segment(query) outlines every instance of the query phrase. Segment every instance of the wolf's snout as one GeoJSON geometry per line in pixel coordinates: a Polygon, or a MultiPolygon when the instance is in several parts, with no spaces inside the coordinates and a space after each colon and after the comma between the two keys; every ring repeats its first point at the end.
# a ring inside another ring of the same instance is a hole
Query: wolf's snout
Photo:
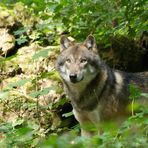
{"type": "Polygon", "coordinates": [[[70,74],[69,77],[71,81],[71,82],[76,83],[77,81],[77,74],[70,74]]]}

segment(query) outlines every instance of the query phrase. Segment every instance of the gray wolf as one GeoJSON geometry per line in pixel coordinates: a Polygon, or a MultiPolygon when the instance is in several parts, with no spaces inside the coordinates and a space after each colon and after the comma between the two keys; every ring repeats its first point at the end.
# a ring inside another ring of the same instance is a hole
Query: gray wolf
{"type": "MultiPolygon", "coordinates": [[[[119,121],[123,119],[128,115],[127,107],[130,102],[129,95],[129,87],[130,83],[136,84],[141,88],[143,92],[148,92],[148,72],[135,73],[128,73],[117,70],[114,70],[107,66],[103,60],[101,60],[97,50],[95,38],[91,35],[88,36],[85,41],[81,43],[77,43],[73,42],[63,35],[60,41],[61,51],[57,59],[56,67],[63,81],[65,91],[70,100],[73,107],[73,112],[75,117],[78,121],[80,123],[82,136],[86,136],[88,137],[94,134],[94,131],[91,131],[86,128],[86,123],[94,126],[98,130],[100,122],[114,119],[119,121]]],[[[141,99],[142,104],[146,104],[146,99],[141,99]]]]}

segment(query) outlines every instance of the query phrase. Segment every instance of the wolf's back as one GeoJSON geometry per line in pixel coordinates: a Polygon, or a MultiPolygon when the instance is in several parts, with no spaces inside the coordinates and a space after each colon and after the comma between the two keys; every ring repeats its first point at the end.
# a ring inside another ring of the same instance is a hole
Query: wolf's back
{"type": "Polygon", "coordinates": [[[148,93],[148,72],[140,72],[138,73],[128,73],[126,76],[126,78],[129,84],[133,84],[137,86],[141,89],[142,92],[148,93]]]}

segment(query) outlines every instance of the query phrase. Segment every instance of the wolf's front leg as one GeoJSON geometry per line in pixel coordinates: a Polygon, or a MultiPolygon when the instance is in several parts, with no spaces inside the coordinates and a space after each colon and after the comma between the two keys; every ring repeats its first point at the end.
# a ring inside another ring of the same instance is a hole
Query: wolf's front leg
{"type": "Polygon", "coordinates": [[[79,123],[81,128],[81,136],[86,137],[91,137],[96,134],[97,134],[97,130],[98,131],[95,125],[91,122],[87,116],[87,114],[85,114],[81,112],[81,113],[76,111],[76,110],[73,109],[73,112],[76,119],[79,123]]]}
{"type": "Polygon", "coordinates": [[[81,136],[83,137],[87,137],[88,138],[93,136],[97,133],[95,132],[84,129],[81,127],[81,136]]]}

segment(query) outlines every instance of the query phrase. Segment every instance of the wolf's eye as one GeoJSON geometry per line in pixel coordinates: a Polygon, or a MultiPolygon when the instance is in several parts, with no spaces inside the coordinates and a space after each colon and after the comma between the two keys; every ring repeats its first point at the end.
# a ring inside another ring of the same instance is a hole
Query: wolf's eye
{"type": "Polygon", "coordinates": [[[71,60],[70,59],[66,59],[67,64],[68,63],[71,63],[71,60]]]}
{"type": "Polygon", "coordinates": [[[79,61],[82,63],[86,63],[88,61],[84,58],[79,61]]]}

